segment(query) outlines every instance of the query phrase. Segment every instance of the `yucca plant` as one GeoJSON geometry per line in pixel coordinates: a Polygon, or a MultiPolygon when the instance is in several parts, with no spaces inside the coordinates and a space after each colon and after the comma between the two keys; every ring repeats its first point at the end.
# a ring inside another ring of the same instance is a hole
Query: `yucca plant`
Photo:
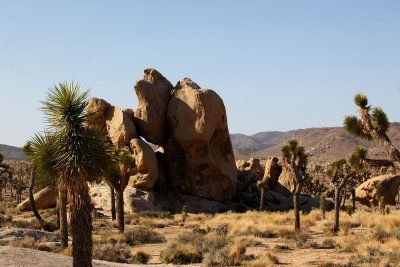
{"type": "Polygon", "coordinates": [[[331,182],[334,187],[334,207],[335,213],[334,231],[336,232],[340,230],[339,218],[339,214],[341,203],[341,197],[346,198],[346,196],[343,192],[347,185],[351,184],[351,189],[353,189],[356,183],[354,181],[364,170],[363,166],[358,159],[359,153],[360,151],[356,150],[351,156],[349,162],[345,159],[341,159],[333,161],[329,166],[327,172],[327,176],[331,178],[331,182]]]}
{"type": "Polygon", "coordinates": [[[124,211],[124,200],[123,195],[126,188],[128,184],[130,176],[136,168],[136,163],[134,158],[128,146],[121,149],[115,148],[116,160],[114,164],[114,168],[112,174],[104,177],[108,184],[115,190],[116,194],[116,204],[117,226],[119,231],[123,233],[125,228],[124,211]]]}
{"type": "Polygon", "coordinates": [[[400,163],[400,154],[399,150],[395,148],[387,134],[390,126],[389,120],[387,114],[380,107],[376,107],[371,110],[371,106],[368,105],[368,99],[366,95],[362,93],[355,95],[354,102],[358,106],[359,118],[355,116],[346,116],[344,122],[344,127],[347,132],[361,138],[372,139],[383,147],[387,152],[391,160],[372,160],[365,157],[362,159],[373,167],[392,166],[394,162],[400,163]]]}
{"type": "Polygon", "coordinates": [[[93,120],[97,114],[89,113],[85,109],[90,91],[81,92],[78,84],[65,82],[52,86],[46,98],[42,103],[42,109],[49,127],[44,135],[37,134],[31,141],[31,145],[37,141],[46,144],[42,149],[33,153],[32,157],[38,172],[43,176],[57,178],[66,189],[70,213],[71,234],[73,239],[72,246],[73,266],[92,266],[92,220],[91,213],[93,208],[89,193],[88,182],[98,180],[102,177],[109,174],[113,168],[114,163],[113,156],[113,146],[106,133],[96,129],[86,127],[87,123],[93,120]]]}
{"type": "Polygon", "coordinates": [[[295,230],[300,230],[300,211],[298,203],[298,198],[301,192],[305,175],[306,177],[307,156],[304,147],[300,146],[297,140],[292,139],[287,142],[289,143],[282,147],[282,151],[284,162],[291,172],[295,187],[293,197],[293,202],[295,218],[295,230]]]}

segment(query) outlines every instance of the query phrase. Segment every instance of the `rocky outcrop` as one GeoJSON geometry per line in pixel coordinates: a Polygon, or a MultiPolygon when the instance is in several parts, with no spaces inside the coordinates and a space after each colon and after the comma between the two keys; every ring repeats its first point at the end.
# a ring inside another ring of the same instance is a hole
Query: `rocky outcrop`
{"type": "Polygon", "coordinates": [[[137,137],[137,134],[135,126],[133,122],[127,113],[125,113],[118,107],[110,106],[112,107],[107,108],[105,114],[107,131],[110,138],[113,143],[118,145],[122,147],[129,145],[131,139],[137,137]]]}
{"type": "Polygon", "coordinates": [[[112,142],[120,147],[129,146],[130,139],[138,137],[135,126],[132,119],[133,113],[129,109],[124,111],[121,108],[113,106],[103,99],[91,98],[86,108],[87,112],[95,113],[98,115],[97,119],[90,122],[88,126],[94,127],[98,127],[106,130],[112,142]]]}
{"type": "Polygon", "coordinates": [[[384,203],[387,205],[395,205],[396,201],[396,196],[398,195],[400,184],[400,175],[394,175],[388,174],[390,175],[384,175],[373,178],[370,179],[358,186],[355,191],[356,195],[356,201],[360,202],[361,204],[373,207],[377,207],[379,203],[377,193],[377,184],[381,182],[384,199],[384,203]]]}
{"type": "Polygon", "coordinates": [[[284,165],[282,168],[282,172],[279,177],[279,182],[285,187],[293,193],[295,188],[295,185],[293,177],[289,168],[288,168],[284,165]]]}
{"type": "MultiPolygon", "coordinates": [[[[50,187],[46,187],[40,191],[35,194],[34,193],[34,198],[36,205],[37,209],[45,209],[55,207],[57,202],[58,192],[56,189],[50,187]]],[[[29,198],[22,202],[16,207],[20,211],[31,211],[32,209],[29,199],[29,198]]]]}
{"type": "Polygon", "coordinates": [[[264,172],[264,168],[261,166],[260,161],[259,159],[251,158],[248,161],[244,160],[240,160],[236,161],[236,167],[238,170],[239,171],[251,171],[257,173],[261,178],[264,172]]]}
{"type": "Polygon", "coordinates": [[[279,161],[277,157],[269,157],[266,162],[264,176],[263,174],[263,179],[268,179],[270,183],[277,183],[282,172],[282,167],[283,166],[279,165],[279,161]]]}
{"type": "Polygon", "coordinates": [[[146,190],[153,188],[158,176],[158,165],[157,160],[155,154],[153,150],[146,142],[139,138],[133,138],[130,142],[130,147],[132,155],[135,160],[136,170],[137,171],[135,175],[130,176],[129,185],[135,188],[146,190]]]}
{"type": "Polygon", "coordinates": [[[162,145],[166,143],[168,129],[167,124],[167,109],[173,87],[169,81],[155,69],[146,69],[144,72],[144,76],[142,80],[137,81],[134,88],[138,98],[138,105],[134,113],[134,121],[140,135],[148,141],[157,145],[162,145]]]}
{"type": "Polygon", "coordinates": [[[168,173],[171,187],[178,192],[187,193],[200,197],[221,201],[231,199],[236,191],[237,172],[231,143],[228,128],[225,108],[222,100],[214,91],[200,88],[197,84],[186,78],[178,83],[174,89],[168,107],[167,117],[170,134],[165,149],[168,173]]]}

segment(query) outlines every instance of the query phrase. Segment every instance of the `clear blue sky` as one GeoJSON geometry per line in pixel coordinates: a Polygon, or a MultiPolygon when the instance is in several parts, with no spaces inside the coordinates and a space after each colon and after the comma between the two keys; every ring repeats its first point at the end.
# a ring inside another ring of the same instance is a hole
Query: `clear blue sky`
{"type": "Polygon", "coordinates": [[[203,87],[215,90],[224,100],[227,109],[230,132],[250,134],[262,131],[341,125],[344,115],[357,113],[352,98],[356,92],[363,91],[369,96],[371,104],[382,106],[392,121],[400,121],[400,1],[323,1],[254,1],[192,1],[160,1],[36,1],[0,0],[0,143],[20,146],[36,132],[44,129],[43,117],[38,108],[47,91],[54,83],[75,80],[84,88],[90,87],[92,94],[124,108],[135,108],[137,101],[133,89],[134,82],[142,77],[143,69],[154,66],[174,84],[186,75],[203,87]]]}

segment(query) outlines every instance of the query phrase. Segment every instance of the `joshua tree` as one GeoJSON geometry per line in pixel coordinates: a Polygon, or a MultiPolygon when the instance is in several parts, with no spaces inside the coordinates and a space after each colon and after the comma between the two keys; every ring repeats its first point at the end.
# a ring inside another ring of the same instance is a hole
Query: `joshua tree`
{"type": "MultiPolygon", "coordinates": [[[[333,162],[329,166],[327,171],[327,175],[331,178],[331,182],[334,187],[334,201],[335,217],[334,230],[335,232],[339,231],[339,212],[341,204],[341,200],[342,193],[344,189],[357,175],[364,167],[360,164],[360,161],[357,149],[350,158],[349,163],[344,159],[340,159],[333,162]]],[[[344,198],[347,196],[343,196],[344,198]]]]}
{"type": "Polygon", "coordinates": [[[326,207],[326,198],[324,194],[323,194],[321,195],[320,196],[320,209],[322,214],[322,218],[325,219],[326,207]]]}
{"type": "Polygon", "coordinates": [[[116,212],[115,195],[115,191],[113,187],[111,185],[110,188],[110,193],[111,209],[111,214],[112,220],[116,220],[116,212]]]}
{"type": "Polygon", "coordinates": [[[382,160],[370,159],[365,156],[363,160],[366,165],[372,167],[393,166],[395,162],[400,163],[400,151],[394,147],[390,139],[387,134],[390,125],[389,120],[385,112],[380,107],[376,107],[371,110],[371,106],[368,105],[368,100],[365,94],[360,93],[355,96],[354,101],[358,108],[360,118],[353,116],[346,116],[344,122],[344,126],[347,132],[359,137],[368,139],[372,139],[384,148],[389,156],[390,160],[382,160]]]}
{"type": "Polygon", "coordinates": [[[295,229],[300,231],[300,214],[298,202],[298,198],[301,192],[303,184],[304,178],[306,175],[307,156],[303,147],[298,144],[297,140],[291,139],[293,140],[289,140],[288,144],[283,146],[282,150],[284,162],[287,165],[291,172],[292,177],[294,181],[295,187],[293,198],[293,202],[295,217],[295,229]]]}
{"type": "Polygon", "coordinates": [[[89,91],[80,92],[78,84],[66,82],[50,89],[46,99],[42,102],[47,121],[50,127],[44,135],[37,134],[35,138],[44,140],[47,148],[44,154],[38,154],[34,164],[38,173],[47,177],[57,177],[65,188],[67,193],[68,202],[70,209],[70,221],[73,240],[72,246],[73,266],[87,267],[92,265],[92,220],[91,213],[93,208],[89,194],[88,181],[93,181],[109,174],[113,165],[113,146],[106,133],[96,129],[85,127],[87,123],[95,119],[97,114],[88,113],[85,109],[87,102],[89,91]]]}
{"type": "Polygon", "coordinates": [[[129,149],[129,147],[126,147],[118,151],[117,150],[118,166],[114,170],[113,175],[108,176],[105,178],[108,184],[115,190],[116,194],[116,199],[117,199],[116,203],[117,223],[119,231],[122,232],[124,231],[124,203],[123,194],[125,189],[128,184],[130,176],[136,169],[136,163],[134,158],[129,149]]]}
{"type": "MultiPolygon", "coordinates": [[[[2,153],[0,153],[0,200],[2,200],[2,193],[3,189],[5,190],[7,185],[12,179],[12,174],[11,167],[7,164],[2,161],[4,161],[4,157],[2,153]]],[[[11,187],[12,189],[12,184],[11,187]]]]}
{"type": "Polygon", "coordinates": [[[27,188],[25,183],[23,179],[20,177],[19,177],[13,180],[13,187],[15,190],[17,203],[21,203],[22,201],[22,192],[27,188]]]}

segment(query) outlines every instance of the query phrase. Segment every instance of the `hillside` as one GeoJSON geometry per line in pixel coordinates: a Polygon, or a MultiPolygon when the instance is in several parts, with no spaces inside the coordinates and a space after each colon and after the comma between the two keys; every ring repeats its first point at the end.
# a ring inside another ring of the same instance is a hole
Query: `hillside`
{"type": "Polygon", "coordinates": [[[4,155],[6,160],[17,159],[25,159],[26,157],[22,149],[22,148],[12,146],[1,144],[0,145],[0,152],[4,155]]]}
{"type": "MultiPolygon", "coordinates": [[[[249,136],[236,134],[232,135],[232,140],[233,148],[240,152],[246,153],[253,157],[264,159],[270,156],[281,156],[281,146],[289,139],[293,137],[299,141],[306,149],[310,156],[310,160],[315,161],[328,161],[343,157],[347,157],[353,152],[355,147],[361,145],[370,148],[369,152],[371,157],[379,158],[380,157],[386,157],[386,152],[373,142],[354,137],[346,132],[340,127],[329,127],[327,128],[315,128],[303,129],[285,132],[264,132],[249,136]]],[[[389,136],[396,147],[400,147],[400,123],[392,123],[389,132],[389,136]]]]}

